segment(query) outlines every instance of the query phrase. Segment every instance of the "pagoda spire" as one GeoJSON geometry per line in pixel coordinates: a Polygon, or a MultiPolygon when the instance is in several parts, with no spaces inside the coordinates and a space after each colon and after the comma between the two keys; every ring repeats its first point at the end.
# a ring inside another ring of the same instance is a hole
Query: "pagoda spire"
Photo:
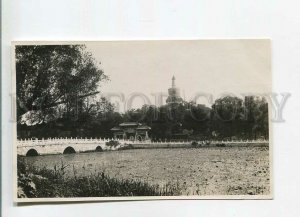
{"type": "Polygon", "coordinates": [[[172,87],[168,89],[169,96],[168,97],[166,101],[169,104],[175,104],[182,103],[183,101],[181,97],[180,96],[180,89],[176,87],[175,82],[175,76],[173,76],[172,79],[172,87]]]}
{"type": "Polygon", "coordinates": [[[175,88],[175,76],[173,76],[172,79],[172,88],[175,88]]]}

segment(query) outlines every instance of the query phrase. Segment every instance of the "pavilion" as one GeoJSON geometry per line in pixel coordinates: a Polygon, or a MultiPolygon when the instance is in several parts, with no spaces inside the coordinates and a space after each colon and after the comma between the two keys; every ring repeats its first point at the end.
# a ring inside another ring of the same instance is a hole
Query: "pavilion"
{"type": "Polygon", "coordinates": [[[113,133],[115,139],[128,139],[134,141],[143,141],[148,140],[150,139],[148,133],[149,130],[151,130],[151,127],[142,124],[137,122],[124,122],[120,124],[118,125],[120,126],[113,127],[111,130],[113,133]]]}

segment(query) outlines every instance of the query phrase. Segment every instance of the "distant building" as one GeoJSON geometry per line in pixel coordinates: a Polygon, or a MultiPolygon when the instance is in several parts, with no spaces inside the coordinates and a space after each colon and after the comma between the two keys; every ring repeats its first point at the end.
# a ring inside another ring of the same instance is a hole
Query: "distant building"
{"type": "Polygon", "coordinates": [[[137,141],[142,141],[150,139],[149,138],[148,131],[152,128],[146,125],[142,125],[141,123],[135,122],[125,122],[120,124],[119,125],[119,126],[114,127],[110,130],[114,132],[113,133],[115,139],[128,139],[134,141],[139,140],[137,141]]]}
{"type": "Polygon", "coordinates": [[[169,95],[166,101],[167,104],[178,104],[183,102],[183,100],[180,96],[180,89],[175,86],[175,78],[173,75],[172,80],[172,87],[168,89],[168,93],[169,95]]]}

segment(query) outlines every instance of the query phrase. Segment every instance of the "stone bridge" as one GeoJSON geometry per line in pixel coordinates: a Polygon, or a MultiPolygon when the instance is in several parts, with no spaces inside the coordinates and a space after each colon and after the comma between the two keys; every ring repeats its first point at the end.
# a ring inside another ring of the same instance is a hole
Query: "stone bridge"
{"type": "Polygon", "coordinates": [[[113,151],[114,147],[109,147],[104,144],[111,140],[99,139],[56,139],[38,140],[34,140],[28,139],[30,140],[17,140],[17,155],[28,156],[44,155],[53,154],[61,154],[78,153],[82,152],[103,151],[109,149],[113,151]]]}
{"type": "MultiPolygon", "coordinates": [[[[113,139],[92,139],[62,138],[53,138],[55,139],[39,140],[34,140],[30,139],[26,140],[17,140],[17,154],[23,156],[35,156],[39,155],[60,154],[79,153],[86,152],[90,152],[112,150],[117,150],[130,144],[134,148],[182,148],[193,147],[191,141],[162,141],[158,142],[144,141],[116,140],[120,143],[116,146],[109,146],[105,144],[113,139]]],[[[264,140],[237,140],[235,141],[209,141],[209,146],[217,146],[221,144],[224,146],[268,146],[270,141],[264,140]]],[[[197,141],[197,147],[202,146],[206,146],[208,141],[197,141]]]]}

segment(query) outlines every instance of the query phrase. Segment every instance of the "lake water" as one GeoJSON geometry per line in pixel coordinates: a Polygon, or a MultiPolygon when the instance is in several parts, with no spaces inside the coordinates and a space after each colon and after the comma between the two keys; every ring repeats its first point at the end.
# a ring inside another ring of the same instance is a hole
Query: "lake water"
{"type": "Polygon", "coordinates": [[[182,148],[172,149],[139,149],[75,154],[63,155],[54,155],[31,157],[25,157],[27,163],[40,168],[45,167],[49,169],[62,165],[66,166],[66,176],[85,176],[104,171],[111,176],[119,178],[141,180],[153,184],[163,185],[169,183],[173,184],[178,183],[185,189],[185,194],[199,194],[203,195],[212,194],[268,194],[270,190],[269,153],[268,147],[211,147],[207,148],[190,148],[186,149],[182,148]]]}

